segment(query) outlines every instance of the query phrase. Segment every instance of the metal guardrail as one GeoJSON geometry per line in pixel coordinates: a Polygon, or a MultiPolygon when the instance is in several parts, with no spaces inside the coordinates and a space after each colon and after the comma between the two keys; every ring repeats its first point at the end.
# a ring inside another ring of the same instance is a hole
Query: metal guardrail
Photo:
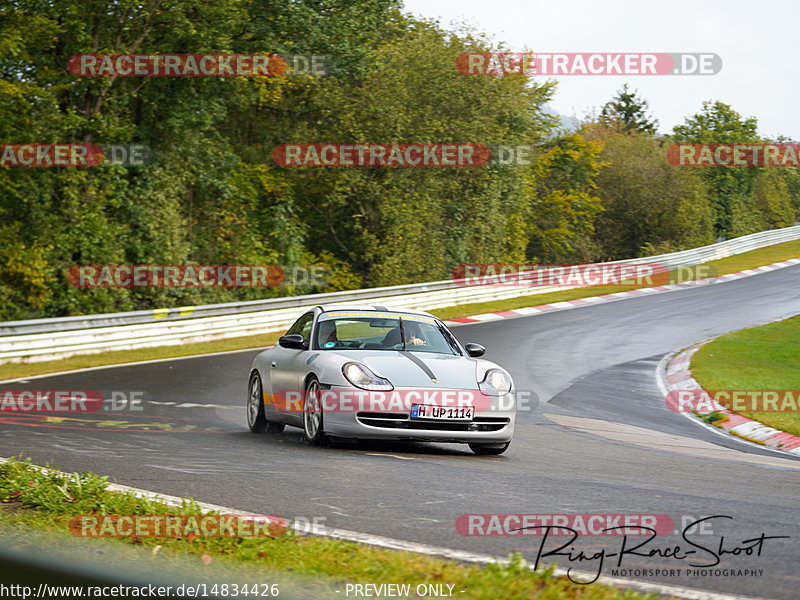
{"type": "MultiPolygon", "coordinates": [[[[535,295],[569,288],[563,287],[545,287],[465,286],[454,279],[434,282],[233,303],[34,320],[0,322],[0,362],[24,362],[56,359],[81,354],[215,340],[283,330],[301,314],[305,307],[321,304],[369,301],[374,304],[427,310],[455,305],[535,295]]],[[[604,263],[604,265],[659,264],[671,268],[695,265],[779,243],[800,239],[800,224],[784,229],[765,231],[702,247],[668,254],[604,263]]]]}

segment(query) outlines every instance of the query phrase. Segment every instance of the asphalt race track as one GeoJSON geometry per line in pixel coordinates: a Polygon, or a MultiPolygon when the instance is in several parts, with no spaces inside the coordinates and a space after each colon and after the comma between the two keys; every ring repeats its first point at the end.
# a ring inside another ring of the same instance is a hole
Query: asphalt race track
{"type": "MultiPolygon", "coordinates": [[[[631,578],[732,594],[769,598],[797,598],[800,585],[796,559],[800,551],[800,461],[714,433],[667,409],[655,377],[657,363],[666,354],[707,338],[800,313],[800,265],[725,283],[532,316],[458,327],[454,331],[462,341],[485,344],[488,357],[509,369],[519,390],[533,390],[539,405],[520,413],[514,441],[505,456],[476,458],[466,446],[382,443],[313,448],[304,443],[300,430],[288,429],[282,434],[251,434],[246,427],[245,406],[248,371],[256,350],[61,375],[2,386],[9,389],[96,389],[104,393],[144,391],[143,411],[68,415],[60,421],[3,416],[0,425],[0,457],[23,453],[39,465],[49,461],[62,469],[98,472],[119,483],[258,513],[310,518],[325,517],[327,526],[499,556],[518,550],[533,561],[543,538],[530,536],[466,537],[456,531],[456,517],[469,513],[565,513],[668,514],[678,528],[684,517],[725,515],[709,522],[713,531],[690,538],[706,549],[730,551],[715,568],[756,570],[756,576],[686,575],[690,563],[712,565],[712,552],[701,550],[683,560],[661,555],[678,543],[683,551],[692,548],[675,534],[652,541],[646,548],[663,550],[652,557],[625,555],[622,569],[682,569],[681,575],[643,573],[631,578]],[[789,538],[763,540],[759,557],[751,542],[762,534],[789,538]]],[[[618,553],[621,537],[582,537],[572,545],[577,551],[618,553]]],[[[596,573],[599,560],[580,561],[558,556],[558,564],[596,573]]],[[[606,558],[601,572],[610,576],[618,558],[606,558]]],[[[546,549],[554,550],[569,538],[550,538],[546,549]]]]}

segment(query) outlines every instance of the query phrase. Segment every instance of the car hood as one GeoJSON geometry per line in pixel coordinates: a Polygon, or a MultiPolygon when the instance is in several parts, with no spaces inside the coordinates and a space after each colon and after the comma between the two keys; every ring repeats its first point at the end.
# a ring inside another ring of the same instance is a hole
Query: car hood
{"type": "Polygon", "coordinates": [[[397,388],[408,388],[477,389],[476,368],[476,360],[467,357],[432,353],[393,351],[338,351],[336,353],[356,362],[364,363],[377,374],[386,378],[397,388]]]}

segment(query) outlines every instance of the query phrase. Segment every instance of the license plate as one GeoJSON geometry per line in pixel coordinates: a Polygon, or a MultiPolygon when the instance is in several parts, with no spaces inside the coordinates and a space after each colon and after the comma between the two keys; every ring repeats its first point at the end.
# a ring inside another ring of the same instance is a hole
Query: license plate
{"type": "Polygon", "coordinates": [[[472,420],[474,415],[474,407],[449,407],[430,405],[412,404],[411,418],[418,418],[442,420],[472,420]]]}

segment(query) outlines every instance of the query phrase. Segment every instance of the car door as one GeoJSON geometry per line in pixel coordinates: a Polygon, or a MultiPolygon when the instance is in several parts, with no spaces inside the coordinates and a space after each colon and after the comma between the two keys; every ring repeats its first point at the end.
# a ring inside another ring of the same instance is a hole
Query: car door
{"type": "MultiPolygon", "coordinates": [[[[307,361],[310,354],[308,350],[301,350],[281,347],[277,345],[267,366],[269,370],[270,391],[274,398],[286,398],[285,403],[279,400],[272,405],[272,410],[281,413],[282,419],[292,423],[302,424],[302,415],[300,399],[300,395],[303,391],[303,382],[307,369],[307,361]]],[[[313,322],[313,312],[309,312],[300,317],[287,332],[287,334],[300,334],[309,343],[313,322]]]]}

